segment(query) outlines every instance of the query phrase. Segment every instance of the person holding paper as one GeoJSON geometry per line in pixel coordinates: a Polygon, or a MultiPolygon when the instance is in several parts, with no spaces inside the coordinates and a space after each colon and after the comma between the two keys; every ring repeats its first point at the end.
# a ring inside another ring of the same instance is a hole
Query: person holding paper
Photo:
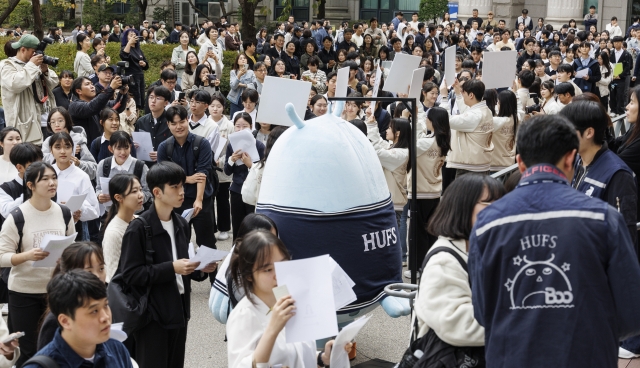
{"type": "Polygon", "coordinates": [[[264,158],[251,167],[243,184],[241,192],[243,202],[248,205],[254,206],[258,203],[260,189],[260,185],[262,181],[262,176],[269,153],[275,143],[282,133],[284,133],[288,127],[282,126],[276,126],[269,133],[266,143],[264,158]]]}
{"type": "Polygon", "coordinates": [[[219,180],[219,187],[215,197],[216,207],[216,222],[218,233],[217,240],[227,240],[229,236],[228,233],[231,229],[229,190],[232,180],[231,176],[225,174],[223,170],[226,160],[226,151],[228,143],[228,137],[234,130],[233,124],[223,113],[226,100],[220,93],[212,95],[212,100],[209,106],[209,117],[219,126],[220,140],[218,148],[214,154],[214,160],[217,154],[216,166],[221,170],[217,172],[219,180]]]}
{"type": "Polygon", "coordinates": [[[622,48],[623,39],[619,36],[612,38],[614,49],[611,54],[611,60],[614,65],[613,80],[611,83],[611,91],[610,109],[613,116],[621,115],[625,114],[625,107],[628,98],[627,96],[629,88],[631,72],[633,65],[633,60],[631,54],[626,50],[622,48]]]}
{"type": "MultiPolygon", "coordinates": [[[[90,151],[96,162],[100,162],[106,158],[112,156],[113,152],[109,150],[109,144],[112,134],[120,130],[120,117],[114,109],[106,108],[100,112],[100,123],[103,129],[103,133],[101,137],[95,139],[91,144],[90,151]]],[[[132,138],[130,142],[132,156],[136,157],[135,147],[132,138]]]]}
{"type": "Polygon", "coordinates": [[[574,59],[573,66],[574,70],[579,73],[585,69],[587,69],[587,75],[585,75],[581,78],[576,77],[574,80],[575,84],[580,88],[582,92],[590,92],[599,95],[599,88],[597,87],[597,83],[602,77],[598,61],[590,56],[591,45],[587,40],[580,43],[578,50],[580,56],[574,59]]]}
{"type": "MultiPolygon", "coordinates": [[[[230,268],[231,275],[237,275],[234,281],[247,292],[245,296],[232,311],[226,326],[227,337],[228,363],[230,368],[267,368],[279,363],[290,368],[300,368],[323,367],[329,364],[334,340],[326,342],[324,351],[317,353],[315,341],[292,343],[286,343],[285,335],[286,331],[285,326],[288,320],[296,313],[295,300],[289,295],[276,298],[273,289],[278,286],[276,278],[274,263],[290,260],[290,256],[283,242],[270,232],[256,229],[245,236],[231,261],[230,268]]],[[[350,351],[353,343],[335,348],[350,351]]]]}
{"type": "Polygon", "coordinates": [[[146,179],[154,196],[154,203],[149,210],[139,215],[149,224],[152,234],[151,243],[155,252],[153,257],[154,263],[150,265],[146,264],[144,247],[146,236],[144,224],[141,220],[132,220],[123,237],[121,259],[117,273],[122,273],[123,280],[129,285],[143,289],[150,288],[149,301],[149,308],[154,311],[151,322],[141,329],[133,333],[136,343],[135,359],[141,367],[168,368],[184,368],[187,327],[190,316],[190,307],[191,279],[201,281],[207,277],[206,273],[214,272],[217,264],[208,265],[201,271],[195,271],[200,262],[189,262],[189,240],[191,236],[191,226],[175,211],[183,205],[185,194],[183,185],[187,180],[184,169],[175,163],[161,161],[150,169],[146,179]]]}
{"type": "MultiPolygon", "coordinates": [[[[239,226],[247,215],[255,211],[255,206],[245,203],[242,199],[242,187],[250,169],[253,165],[253,160],[247,153],[239,149],[235,151],[230,143],[228,145],[226,151],[227,160],[225,161],[224,172],[227,175],[233,175],[233,181],[230,188],[231,217],[233,233],[233,239],[236,239],[239,226]]],[[[252,120],[249,114],[245,113],[237,114],[234,120],[234,131],[237,132],[247,129],[251,130],[252,120]]],[[[256,140],[255,145],[261,161],[264,157],[265,145],[256,140]]]]}
{"type": "Polygon", "coordinates": [[[172,94],[168,89],[162,86],[157,86],[150,90],[147,107],[151,112],[139,118],[135,124],[135,132],[145,132],[150,134],[153,147],[153,151],[149,153],[151,161],[144,161],[149,168],[157,162],[157,152],[159,145],[165,140],[172,136],[164,114],[166,108],[171,100],[172,94]]]}
{"type": "Polygon", "coordinates": [[[196,240],[199,245],[216,249],[215,227],[213,205],[213,196],[214,192],[212,175],[215,175],[212,165],[213,159],[213,154],[208,140],[200,138],[199,146],[195,147],[197,136],[189,131],[189,124],[187,120],[187,110],[181,106],[171,106],[166,113],[166,118],[173,137],[161,143],[158,149],[158,162],[170,161],[179,165],[184,171],[187,176],[184,186],[184,200],[177,210],[180,214],[185,210],[193,208],[193,215],[190,222],[193,226],[196,236],[196,240]]]}
{"type": "Polygon", "coordinates": [[[50,164],[43,162],[34,162],[26,169],[24,181],[26,183],[25,202],[19,206],[25,220],[21,240],[13,216],[7,217],[0,232],[0,267],[12,267],[8,283],[9,295],[9,323],[14,331],[22,331],[27,334],[21,339],[21,356],[17,363],[18,367],[35,354],[39,320],[46,310],[46,286],[51,277],[52,268],[32,267],[33,261],[44,260],[49,254],[41,249],[41,242],[46,234],[59,235],[71,235],[76,232],[73,217],[65,224],[62,206],[52,201],[58,186],[57,172],[50,164]]]}

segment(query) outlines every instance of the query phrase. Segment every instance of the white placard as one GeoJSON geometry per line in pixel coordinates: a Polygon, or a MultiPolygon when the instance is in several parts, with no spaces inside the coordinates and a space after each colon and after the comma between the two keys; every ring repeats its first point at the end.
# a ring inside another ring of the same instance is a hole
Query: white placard
{"type": "Polygon", "coordinates": [[[378,95],[379,88],[382,77],[382,71],[378,66],[376,69],[376,74],[373,88],[372,97],[377,97],[378,95]]]}
{"type": "Polygon", "coordinates": [[[132,132],[133,141],[139,145],[136,149],[136,155],[138,160],[151,161],[150,152],[154,151],[151,135],[149,132],[132,132]]]}
{"type": "Polygon", "coordinates": [[[485,89],[507,88],[512,86],[516,75],[517,51],[501,51],[499,52],[490,52],[484,53],[483,60],[483,72],[482,81],[485,85],[485,89]]]}
{"type": "Polygon", "coordinates": [[[204,269],[207,265],[222,260],[230,253],[225,251],[219,250],[205,246],[200,246],[197,252],[193,258],[189,259],[190,262],[200,262],[200,265],[195,270],[200,270],[204,269]]]}
{"type": "Polygon", "coordinates": [[[287,103],[292,103],[297,113],[301,118],[304,117],[308,101],[312,83],[303,81],[274,77],[265,77],[260,98],[260,105],[257,116],[256,121],[277,125],[292,126],[293,122],[289,119],[285,107],[287,103]]]}
{"type": "Polygon", "coordinates": [[[390,69],[392,65],[392,61],[384,61],[382,62],[381,63],[381,67],[385,69],[390,69]]]}
{"type": "Polygon", "coordinates": [[[445,51],[445,74],[444,78],[447,83],[447,88],[450,88],[453,84],[455,80],[456,73],[455,69],[456,53],[456,45],[448,47],[445,51]]]}
{"type": "Polygon", "coordinates": [[[336,337],[334,344],[334,346],[331,351],[330,362],[330,367],[341,368],[346,368],[350,367],[349,358],[347,353],[344,348],[347,344],[353,340],[362,328],[372,316],[365,316],[355,321],[344,327],[336,337]]]}
{"type": "Polygon", "coordinates": [[[316,340],[334,336],[338,334],[337,317],[335,313],[331,272],[331,265],[328,254],[317,257],[275,263],[276,275],[279,285],[286,285],[296,305],[296,314],[287,321],[285,327],[287,343],[304,342],[316,340]]]}
{"type": "Polygon", "coordinates": [[[219,141],[218,145],[214,154],[214,161],[218,161],[222,152],[223,148],[226,148],[225,145],[227,141],[227,139],[223,137],[219,137],[219,141]]]}
{"type": "MultiPolygon", "coordinates": [[[[100,177],[99,176],[99,180],[102,194],[110,195],[109,194],[109,186],[110,178],[100,177]]],[[[102,203],[103,206],[107,207],[112,205],[112,201],[107,201],[109,202],[102,203]]]]}
{"type": "Polygon", "coordinates": [[[77,233],[73,233],[72,235],[66,236],[47,234],[44,236],[41,242],[41,249],[50,253],[47,257],[41,260],[33,262],[32,267],[55,267],[58,260],[61,256],[64,250],[70,245],[74,243],[77,233]]]}
{"type": "MultiPolygon", "coordinates": [[[[259,154],[256,147],[256,140],[252,133],[250,129],[245,129],[238,132],[235,132],[228,136],[229,138],[229,142],[231,145],[234,152],[240,150],[244,152],[248,153],[252,160],[252,162],[256,162],[260,160],[259,154]]],[[[237,160],[235,164],[242,163],[242,160],[237,160]]]]}
{"type": "Polygon", "coordinates": [[[87,193],[83,193],[85,194],[75,195],[71,196],[66,202],[65,205],[72,213],[77,211],[81,208],[84,201],[87,196],[87,193]]]}
{"type": "Polygon", "coordinates": [[[345,67],[338,69],[336,84],[335,97],[347,97],[348,85],[350,67],[345,67]]]}
{"type": "Polygon", "coordinates": [[[407,94],[408,92],[408,88],[411,82],[412,75],[406,72],[410,70],[412,71],[418,68],[421,60],[421,58],[417,56],[397,53],[395,56],[388,76],[385,81],[384,90],[389,92],[407,94]]]}
{"type": "Polygon", "coordinates": [[[425,67],[414,70],[412,74],[412,79],[408,95],[409,98],[415,98],[419,100],[422,89],[422,84],[424,77],[425,67]]]}

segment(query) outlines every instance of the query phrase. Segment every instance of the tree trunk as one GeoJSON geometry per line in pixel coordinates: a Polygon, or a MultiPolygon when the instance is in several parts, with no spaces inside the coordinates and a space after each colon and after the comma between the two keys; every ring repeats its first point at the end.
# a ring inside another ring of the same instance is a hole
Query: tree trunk
{"type": "Polygon", "coordinates": [[[325,12],[326,4],[326,0],[319,0],[318,8],[318,12],[317,19],[325,19],[325,12]]]}
{"type": "Polygon", "coordinates": [[[139,16],[139,24],[142,24],[146,17],[146,12],[148,4],[147,0],[138,0],[139,16]]]}
{"type": "Polygon", "coordinates": [[[8,8],[1,14],[0,15],[0,24],[6,23],[5,22],[5,21],[11,13],[17,6],[20,0],[10,0],[8,8]]]}
{"type": "Polygon", "coordinates": [[[42,40],[44,36],[43,24],[41,11],[40,2],[39,0],[32,0],[32,6],[34,14],[34,34],[38,39],[42,40]]]}
{"type": "MultiPolygon", "coordinates": [[[[71,0],[70,3],[74,5],[70,8],[70,18],[71,20],[75,20],[76,15],[75,14],[76,9],[75,8],[75,0],[71,0]]],[[[73,25],[75,26],[75,22],[73,25]]]]}
{"type": "Polygon", "coordinates": [[[240,0],[240,5],[242,8],[242,32],[244,39],[250,39],[246,37],[255,37],[256,30],[255,23],[255,11],[257,7],[260,0],[240,0]]]}

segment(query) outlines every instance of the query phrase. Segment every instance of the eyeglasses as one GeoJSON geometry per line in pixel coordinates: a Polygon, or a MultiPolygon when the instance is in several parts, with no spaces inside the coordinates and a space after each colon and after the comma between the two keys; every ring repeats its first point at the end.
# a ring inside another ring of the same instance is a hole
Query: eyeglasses
{"type": "Polygon", "coordinates": [[[149,96],[149,101],[155,101],[162,102],[166,100],[162,97],[158,96],[149,96]]]}

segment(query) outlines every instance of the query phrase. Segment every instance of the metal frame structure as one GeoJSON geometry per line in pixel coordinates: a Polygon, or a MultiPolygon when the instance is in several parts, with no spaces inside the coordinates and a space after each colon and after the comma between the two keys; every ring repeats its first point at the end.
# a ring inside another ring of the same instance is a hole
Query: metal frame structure
{"type": "MultiPolygon", "coordinates": [[[[411,151],[411,177],[412,181],[411,190],[412,195],[410,201],[410,219],[417,219],[417,178],[416,174],[417,166],[417,157],[415,148],[417,143],[417,105],[419,100],[415,98],[379,97],[335,97],[329,99],[330,102],[345,101],[350,101],[365,102],[369,101],[376,102],[399,102],[404,103],[407,108],[411,113],[412,119],[412,126],[411,145],[413,148],[411,151]]],[[[408,248],[410,256],[411,280],[412,285],[417,283],[417,277],[418,261],[416,256],[417,250],[417,230],[416,221],[410,221],[409,230],[409,237],[408,248]]]]}

